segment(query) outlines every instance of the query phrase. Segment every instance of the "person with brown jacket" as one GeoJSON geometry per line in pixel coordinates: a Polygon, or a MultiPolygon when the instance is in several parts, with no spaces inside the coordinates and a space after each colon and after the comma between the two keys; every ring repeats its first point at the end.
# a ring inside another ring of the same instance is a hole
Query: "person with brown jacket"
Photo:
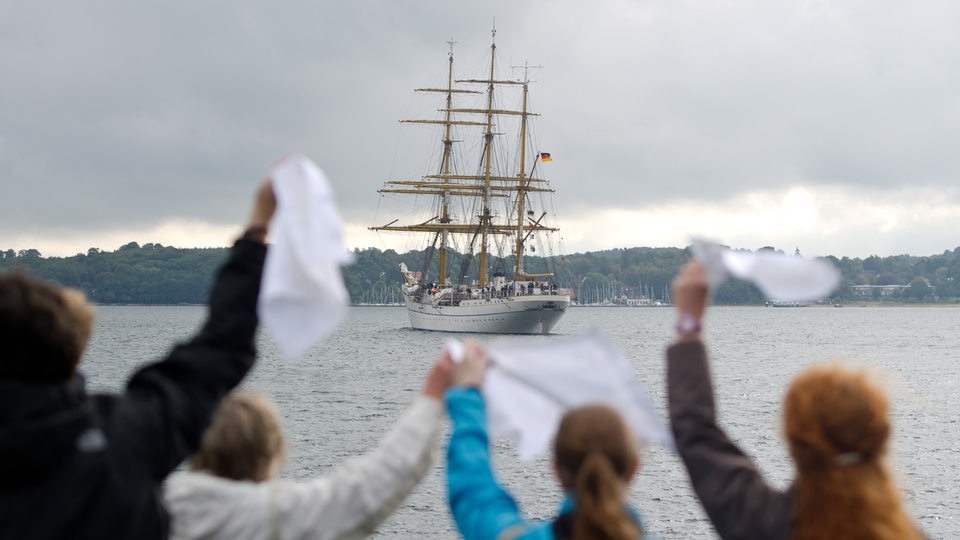
{"type": "Polygon", "coordinates": [[[678,452],[686,467],[697,496],[720,537],[726,540],[741,539],[787,540],[814,539],[907,540],[925,538],[908,515],[884,459],[891,428],[888,412],[889,404],[885,393],[871,381],[867,373],[836,365],[811,367],[795,378],[784,398],[784,429],[796,470],[795,482],[783,492],[767,484],[753,461],[734,443],[718,425],[709,365],[701,335],[709,294],[704,267],[696,262],[685,265],[673,282],[673,297],[678,312],[677,339],[667,350],[667,380],[670,418],[678,452]]]}

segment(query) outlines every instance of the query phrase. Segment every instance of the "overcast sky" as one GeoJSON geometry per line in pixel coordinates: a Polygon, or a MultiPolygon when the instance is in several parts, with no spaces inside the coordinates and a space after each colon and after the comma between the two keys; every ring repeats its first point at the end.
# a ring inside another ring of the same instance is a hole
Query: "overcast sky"
{"type": "Polygon", "coordinates": [[[390,248],[392,237],[368,232],[367,226],[385,223],[376,189],[407,170],[397,148],[416,88],[434,83],[444,71],[451,37],[459,66],[472,66],[486,54],[495,17],[498,51],[510,62],[543,66],[534,73],[540,142],[555,160],[543,168],[553,187],[565,253],[622,247],[687,245],[691,236],[704,235],[740,249],[770,246],[811,255],[930,255],[960,246],[960,32],[960,3],[953,1],[836,0],[612,1],[436,1],[136,2],[108,0],[54,3],[0,1],[0,249],[38,248],[44,256],[68,256],[95,247],[110,251],[130,241],[188,247],[229,245],[247,214],[255,185],[273,161],[293,151],[312,157],[333,181],[350,247],[390,248]]]}

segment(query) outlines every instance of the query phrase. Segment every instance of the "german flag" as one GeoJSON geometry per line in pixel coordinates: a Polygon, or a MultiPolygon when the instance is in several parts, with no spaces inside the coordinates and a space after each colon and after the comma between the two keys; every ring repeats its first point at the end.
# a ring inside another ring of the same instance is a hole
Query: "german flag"
{"type": "Polygon", "coordinates": [[[552,158],[550,153],[540,153],[540,157],[542,162],[548,162],[552,161],[552,158]]]}

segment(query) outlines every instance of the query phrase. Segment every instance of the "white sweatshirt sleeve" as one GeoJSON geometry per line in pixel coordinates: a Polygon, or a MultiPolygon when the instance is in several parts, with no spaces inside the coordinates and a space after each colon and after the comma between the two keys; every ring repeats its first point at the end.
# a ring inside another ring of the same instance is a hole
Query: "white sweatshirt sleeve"
{"type": "Polygon", "coordinates": [[[277,482],[271,495],[277,499],[270,504],[279,511],[278,520],[284,540],[305,538],[339,540],[363,538],[372,533],[414,489],[430,468],[442,425],[443,407],[441,400],[419,395],[396,424],[372,451],[344,462],[328,475],[306,482],[277,482]]]}

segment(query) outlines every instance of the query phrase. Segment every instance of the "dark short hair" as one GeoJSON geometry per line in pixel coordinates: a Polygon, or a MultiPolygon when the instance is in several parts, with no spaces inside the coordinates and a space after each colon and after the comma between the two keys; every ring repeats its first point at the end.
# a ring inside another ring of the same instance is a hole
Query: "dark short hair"
{"type": "Polygon", "coordinates": [[[17,273],[0,274],[0,341],[4,350],[0,357],[0,379],[40,382],[54,382],[65,381],[73,376],[90,336],[93,326],[93,310],[81,292],[73,289],[66,289],[17,273]]]}

